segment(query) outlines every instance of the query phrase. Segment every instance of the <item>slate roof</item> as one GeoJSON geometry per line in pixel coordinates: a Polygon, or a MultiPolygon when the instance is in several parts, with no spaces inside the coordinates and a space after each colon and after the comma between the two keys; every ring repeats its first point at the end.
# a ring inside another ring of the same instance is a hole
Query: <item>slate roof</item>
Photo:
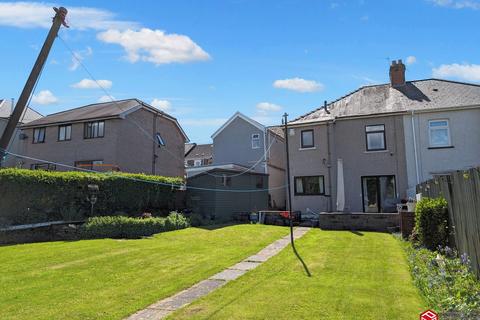
{"type": "Polygon", "coordinates": [[[403,86],[399,87],[393,87],[389,84],[385,84],[366,86],[360,88],[338,99],[327,105],[327,108],[330,113],[325,112],[323,106],[292,121],[288,124],[300,124],[328,120],[341,117],[357,116],[399,112],[428,110],[453,107],[473,106],[480,105],[480,85],[437,79],[427,79],[423,80],[409,81],[403,86]]]}
{"type": "Polygon", "coordinates": [[[213,144],[194,144],[196,145],[192,148],[190,150],[185,156],[185,160],[191,159],[202,158],[211,158],[213,155],[213,144]]]}
{"type": "Polygon", "coordinates": [[[266,128],[273,133],[283,138],[284,138],[284,130],[283,126],[273,126],[266,128]]]}
{"type": "MultiPolygon", "coordinates": [[[[24,113],[20,119],[21,119],[21,123],[25,124],[43,117],[41,114],[36,111],[32,109],[27,107],[24,112],[24,113]]],[[[12,110],[12,106],[11,100],[3,99],[4,100],[0,100],[0,118],[3,118],[8,119],[10,116],[12,110]]]]}
{"type": "Polygon", "coordinates": [[[190,151],[196,146],[196,143],[186,143],[185,146],[184,155],[187,156],[190,151]]]}

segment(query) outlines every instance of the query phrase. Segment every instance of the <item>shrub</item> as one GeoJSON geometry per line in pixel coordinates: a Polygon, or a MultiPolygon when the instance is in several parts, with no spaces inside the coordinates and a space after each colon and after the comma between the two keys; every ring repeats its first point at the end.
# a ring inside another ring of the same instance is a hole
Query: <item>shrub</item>
{"type": "Polygon", "coordinates": [[[165,218],[147,218],[143,219],[120,216],[102,216],[89,218],[82,228],[82,237],[87,238],[120,238],[135,239],[151,235],[162,232],[186,228],[189,226],[186,218],[182,215],[176,212],[172,212],[165,218]]]}
{"type": "Polygon", "coordinates": [[[480,313],[480,284],[473,273],[471,272],[469,259],[465,254],[459,257],[456,251],[447,247],[441,248],[435,252],[422,248],[415,248],[410,244],[405,244],[411,271],[415,285],[419,288],[425,298],[428,306],[439,312],[445,317],[449,317],[453,319],[476,319],[480,313]]]}
{"type": "Polygon", "coordinates": [[[417,204],[415,212],[415,232],[418,236],[418,239],[422,245],[431,250],[435,250],[439,246],[445,247],[448,243],[448,220],[447,201],[443,198],[438,198],[434,199],[430,198],[422,198],[417,204]]]}
{"type": "Polygon", "coordinates": [[[101,215],[106,212],[114,214],[121,212],[131,215],[135,215],[146,210],[167,211],[175,209],[175,199],[178,192],[169,185],[178,185],[184,181],[180,178],[165,177],[141,174],[112,173],[64,172],[8,168],[0,170],[0,226],[7,225],[43,222],[47,221],[76,219],[82,220],[90,216],[90,204],[86,198],[88,193],[87,184],[95,184],[99,186],[98,200],[94,207],[94,215],[101,215]]]}

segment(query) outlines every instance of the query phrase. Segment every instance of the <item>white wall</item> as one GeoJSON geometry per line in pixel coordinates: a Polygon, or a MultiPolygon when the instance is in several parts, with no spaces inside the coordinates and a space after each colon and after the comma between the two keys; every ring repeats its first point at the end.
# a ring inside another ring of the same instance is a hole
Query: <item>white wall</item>
{"type": "MultiPolygon", "coordinates": [[[[480,107],[475,109],[467,109],[451,111],[442,111],[418,113],[414,113],[415,140],[416,138],[418,169],[418,181],[421,182],[431,179],[433,174],[448,171],[466,169],[475,166],[480,166],[480,107]],[[451,144],[454,148],[434,149],[429,149],[429,134],[428,121],[437,119],[448,119],[450,132],[451,144]]],[[[408,184],[408,195],[412,197],[415,193],[415,187],[417,183],[417,171],[416,169],[412,127],[412,116],[407,114],[404,118],[404,128],[407,166],[408,184]]]]}

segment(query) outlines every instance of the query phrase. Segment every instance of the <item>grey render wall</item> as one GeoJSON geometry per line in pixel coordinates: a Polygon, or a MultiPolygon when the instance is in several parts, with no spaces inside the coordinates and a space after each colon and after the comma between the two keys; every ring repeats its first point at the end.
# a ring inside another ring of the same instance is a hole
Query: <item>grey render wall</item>
{"type": "Polygon", "coordinates": [[[267,162],[268,166],[267,171],[269,175],[269,186],[273,189],[269,192],[271,199],[271,206],[275,209],[284,209],[286,206],[286,189],[282,187],[286,185],[286,175],[285,140],[282,138],[268,131],[266,142],[267,147],[271,146],[267,155],[267,162]]]}
{"type": "Polygon", "coordinates": [[[291,169],[292,209],[304,212],[310,210],[314,212],[336,211],[337,181],[337,159],[342,159],[344,168],[345,202],[344,212],[363,212],[361,176],[395,175],[397,195],[400,198],[405,197],[407,183],[404,153],[403,122],[402,116],[386,116],[384,117],[375,117],[338,120],[333,124],[320,123],[294,128],[294,135],[289,135],[291,169]],[[325,183],[325,195],[305,196],[294,196],[294,176],[311,176],[313,175],[323,175],[325,183]],[[385,130],[387,151],[366,152],[365,125],[385,124],[385,130]],[[310,149],[301,149],[301,130],[314,129],[314,137],[315,147],[310,149]],[[329,131],[330,141],[330,161],[328,160],[327,127],[329,131]]]}
{"type": "MultiPolygon", "coordinates": [[[[19,138],[21,131],[19,128],[17,128],[9,145],[8,150],[13,153],[22,155],[25,153],[24,146],[23,142],[19,138]]],[[[21,164],[22,160],[8,154],[6,158],[2,165],[2,166],[7,167],[14,167],[21,164]]],[[[4,131],[8,121],[8,119],[0,118],[0,137],[4,131]]]]}
{"type": "MultiPolygon", "coordinates": [[[[239,117],[238,117],[230,123],[230,124],[213,139],[214,148],[213,149],[213,164],[227,164],[232,163],[250,167],[254,165],[259,159],[263,157],[264,151],[264,146],[263,131],[239,117]],[[252,134],[260,134],[260,148],[252,149],[252,145],[251,140],[252,134]]],[[[253,168],[257,172],[265,173],[265,166],[263,162],[261,162],[253,168]]]]}
{"type": "MultiPolygon", "coordinates": [[[[187,207],[193,209],[195,213],[201,214],[206,217],[215,216],[215,220],[223,221],[227,220],[231,220],[236,213],[245,212],[251,212],[260,210],[264,210],[268,208],[268,192],[256,189],[257,177],[262,177],[264,188],[268,188],[268,178],[266,175],[246,174],[232,178],[230,187],[222,185],[222,178],[206,174],[202,174],[188,179],[188,186],[191,187],[227,190],[227,192],[222,191],[210,191],[191,189],[187,188],[187,207]],[[228,192],[233,190],[252,190],[252,192],[228,192]]],[[[224,174],[227,175],[232,175],[232,171],[225,171],[217,170],[211,173],[217,176],[224,174]]]]}
{"type": "MultiPolygon", "coordinates": [[[[418,182],[423,182],[432,178],[433,173],[440,173],[448,171],[465,169],[480,165],[480,108],[473,109],[461,109],[450,111],[440,111],[417,113],[413,115],[417,150],[418,172],[418,182]],[[429,149],[429,134],[428,121],[437,119],[448,119],[450,132],[451,141],[453,148],[439,149],[429,149]]],[[[404,124],[405,144],[407,164],[408,180],[408,196],[415,196],[415,188],[417,181],[412,125],[412,114],[403,116],[404,124]]]]}

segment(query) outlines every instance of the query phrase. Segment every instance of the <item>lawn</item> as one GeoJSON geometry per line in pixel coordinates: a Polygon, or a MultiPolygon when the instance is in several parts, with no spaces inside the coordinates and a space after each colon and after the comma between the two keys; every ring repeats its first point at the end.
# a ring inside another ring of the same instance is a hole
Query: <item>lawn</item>
{"type": "Polygon", "coordinates": [[[238,225],[211,230],[192,228],[159,234],[151,238],[139,240],[114,240],[110,239],[43,243],[0,247],[0,319],[120,319],[162,298],[169,296],[206,278],[258,251],[266,245],[287,234],[287,228],[258,225],[238,225]]]}
{"type": "Polygon", "coordinates": [[[324,231],[313,229],[297,242],[298,251],[311,273],[309,278],[300,262],[288,247],[263,265],[205,297],[173,314],[169,319],[397,319],[417,319],[420,312],[426,309],[423,301],[411,280],[404,252],[398,240],[389,234],[340,231],[324,231]]]}

